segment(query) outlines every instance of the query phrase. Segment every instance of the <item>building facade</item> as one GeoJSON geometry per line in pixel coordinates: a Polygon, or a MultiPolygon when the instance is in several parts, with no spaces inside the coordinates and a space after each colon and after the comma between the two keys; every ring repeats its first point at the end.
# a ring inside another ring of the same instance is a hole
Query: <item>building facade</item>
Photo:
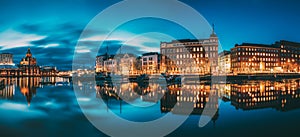
{"type": "Polygon", "coordinates": [[[118,70],[117,74],[128,75],[132,75],[137,74],[136,67],[135,69],[136,56],[132,54],[119,54],[121,55],[116,57],[118,57],[118,62],[119,62],[117,66],[118,70]]]}
{"type": "Polygon", "coordinates": [[[275,43],[274,45],[280,49],[280,55],[281,59],[280,60],[280,64],[282,68],[282,71],[288,73],[300,72],[300,43],[293,42],[282,40],[280,41],[275,43]]]}
{"type": "Polygon", "coordinates": [[[9,53],[3,53],[1,54],[0,55],[0,75],[3,76],[15,76],[19,75],[20,72],[17,66],[15,66],[15,64],[13,62],[13,55],[9,53]]]}
{"type": "Polygon", "coordinates": [[[293,42],[282,40],[281,41],[275,42],[275,44],[270,45],[256,44],[244,43],[240,45],[235,45],[235,47],[231,49],[231,69],[235,74],[240,73],[296,73],[300,72],[300,43],[293,42]]]}
{"type": "Polygon", "coordinates": [[[13,54],[7,53],[1,53],[0,56],[0,65],[14,65],[13,60],[13,54]]]}
{"type": "Polygon", "coordinates": [[[281,72],[280,61],[280,52],[279,48],[274,45],[253,44],[249,43],[244,43],[240,45],[235,45],[235,47],[231,49],[231,70],[234,74],[245,73],[268,73],[281,72]]]}
{"type": "Polygon", "coordinates": [[[117,71],[116,66],[116,59],[115,61],[114,56],[110,56],[109,58],[108,56],[108,59],[104,61],[103,71],[107,73],[115,73],[117,71]]]}
{"type": "Polygon", "coordinates": [[[143,70],[142,72],[142,57],[140,56],[139,55],[136,59],[135,64],[135,68],[137,72],[137,74],[142,74],[143,70]]]}
{"type": "Polygon", "coordinates": [[[135,56],[132,54],[119,54],[112,56],[108,57],[108,59],[104,61],[104,65],[103,69],[105,73],[109,73],[121,75],[131,75],[139,73],[136,69],[136,56],[135,56]]]}
{"type": "Polygon", "coordinates": [[[53,76],[57,76],[58,75],[58,71],[57,71],[56,67],[52,66],[43,66],[43,68],[42,66],[40,70],[41,76],[48,76],[46,77],[53,76]]]}
{"type": "Polygon", "coordinates": [[[40,67],[37,65],[36,58],[33,57],[31,51],[29,47],[28,49],[25,57],[21,59],[19,66],[20,66],[21,74],[21,75],[26,76],[39,76],[40,74],[40,67]]]}
{"type": "Polygon", "coordinates": [[[96,71],[97,73],[102,72],[104,72],[104,61],[106,61],[108,59],[109,55],[107,54],[102,54],[104,55],[100,55],[96,57],[96,71]]]}
{"type": "Polygon", "coordinates": [[[223,75],[231,73],[231,56],[230,51],[224,51],[220,53],[218,57],[218,73],[221,74],[225,74],[223,75]]]}
{"type": "Polygon", "coordinates": [[[219,43],[217,35],[213,32],[208,39],[200,39],[202,40],[196,39],[192,40],[190,39],[167,42],[161,42],[160,49],[160,53],[162,54],[161,63],[161,73],[176,74],[206,74],[213,73],[213,74],[217,73],[218,51],[218,47],[219,43]]]}
{"type": "Polygon", "coordinates": [[[146,53],[142,54],[142,73],[145,74],[158,74],[160,73],[159,69],[160,71],[160,54],[156,52],[149,52],[151,53],[146,53]]]}

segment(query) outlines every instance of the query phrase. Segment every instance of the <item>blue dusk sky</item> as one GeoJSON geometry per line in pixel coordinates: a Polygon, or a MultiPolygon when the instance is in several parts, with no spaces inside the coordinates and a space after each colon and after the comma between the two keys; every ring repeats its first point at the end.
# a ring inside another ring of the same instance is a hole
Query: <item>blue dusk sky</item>
{"type": "MultiPolygon", "coordinates": [[[[34,57],[36,57],[39,65],[53,65],[62,70],[71,69],[71,66],[75,47],[79,39],[81,33],[88,23],[99,13],[108,7],[120,1],[115,0],[0,0],[0,49],[2,53],[10,53],[14,54],[14,63],[17,64],[26,53],[27,48],[31,48],[34,57]]],[[[223,49],[229,50],[236,44],[240,44],[244,42],[270,44],[282,39],[296,42],[300,42],[299,32],[300,28],[299,21],[300,23],[300,2],[296,0],[200,0],[181,0],[181,1],[197,10],[210,24],[215,23],[215,31],[218,36],[223,49]]],[[[148,18],[126,23],[118,28],[119,33],[103,43],[109,47],[109,51],[112,55],[120,45],[126,45],[127,50],[134,51],[137,53],[141,53],[149,51],[159,51],[159,42],[173,40],[169,37],[158,37],[154,34],[150,34],[139,37],[139,41],[124,43],[128,38],[153,30],[163,33],[172,35],[173,38],[180,39],[194,38],[185,29],[165,20],[160,20],[148,18]]],[[[86,38],[87,42],[101,37],[101,32],[105,33],[105,26],[102,26],[102,30],[92,33],[90,37],[86,38]]],[[[101,48],[99,54],[104,53],[106,48],[101,48]]],[[[89,49],[80,49],[81,52],[89,52],[89,49]]],[[[118,18],[116,15],[111,18],[118,18]]]]}

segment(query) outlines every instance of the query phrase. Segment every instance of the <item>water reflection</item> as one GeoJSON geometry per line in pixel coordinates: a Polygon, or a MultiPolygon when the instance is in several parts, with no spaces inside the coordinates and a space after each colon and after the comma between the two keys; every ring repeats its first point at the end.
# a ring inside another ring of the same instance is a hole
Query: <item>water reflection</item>
{"type": "MultiPolygon", "coordinates": [[[[222,102],[231,102],[232,106],[236,107],[236,109],[249,110],[267,108],[274,108],[280,111],[286,111],[299,108],[300,106],[300,80],[292,79],[294,80],[272,81],[257,81],[235,82],[224,84],[216,84],[212,85],[204,82],[196,85],[190,85],[172,84],[165,87],[158,83],[150,85],[141,85],[138,83],[121,83],[116,85],[110,84],[101,84],[96,87],[97,92],[96,97],[101,98],[105,101],[112,100],[117,100],[133,101],[139,99],[144,102],[149,102],[160,103],[160,109],[162,113],[166,113],[171,112],[175,114],[182,114],[185,108],[174,110],[173,109],[176,104],[179,106],[184,103],[193,103],[194,108],[191,114],[194,115],[201,115],[205,107],[209,110],[218,110],[219,103],[219,99],[222,99],[222,102]],[[207,102],[212,102],[208,104],[207,102]]],[[[218,118],[218,111],[214,118],[218,118]]]]}
{"type": "Polygon", "coordinates": [[[56,81],[61,81],[68,82],[69,84],[69,79],[65,78],[53,77],[22,77],[18,78],[7,78],[1,79],[4,81],[3,82],[0,89],[0,98],[5,99],[13,99],[13,98],[15,94],[16,88],[18,88],[18,90],[26,99],[28,105],[29,107],[34,96],[36,96],[38,87],[39,88],[44,88],[42,87],[46,85],[50,86],[52,85],[53,86],[58,82],[56,81]]]}
{"type": "Polygon", "coordinates": [[[0,89],[0,97],[6,99],[12,99],[15,93],[15,85],[14,84],[10,84],[8,85],[2,85],[0,89]]]}
{"type": "Polygon", "coordinates": [[[234,106],[238,109],[249,110],[264,108],[274,108],[279,111],[286,111],[294,109],[300,108],[300,101],[299,80],[285,80],[283,81],[255,81],[247,83],[235,84],[231,84],[231,93],[230,97],[231,103],[234,106]]]}
{"type": "Polygon", "coordinates": [[[148,84],[130,83],[119,83],[115,85],[114,85],[111,83],[107,84],[106,84],[99,86],[99,85],[96,87],[97,91],[97,96],[98,98],[102,97],[104,100],[108,100],[109,98],[113,98],[119,100],[133,101],[139,98],[140,99],[145,102],[154,102],[154,103],[158,102],[163,95],[165,91],[164,91],[163,87],[159,85],[159,83],[152,84],[148,84]]]}
{"type": "Polygon", "coordinates": [[[210,84],[194,85],[190,85],[172,84],[164,87],[164,84],[156,83],[150,83],[145,85],[138,83],[120,83],[115,85],[111,84],[103,84],[96,87],[97,91],[96,97],[101,98],[105,101],[107,105],[110,100],[117,100],[121,102],[114,105],[120,105],[120,113],[122,113],[122,103],[123,101],[130,104],[130,102],[146,102],[159,103],[160,111],[162,114],[171,112],[176,115],[184,115],[189,112],[188,108],[183,107],[184,105],[189,104],[193,105],[193,109],[190,115],[202,115],[205,107],[207,109],[205,110],[214,114],[212,118],[213,122],[217,121],[219,114],[218,107],[219,103],[218,98],[218,91],[215,86],[211,86],[210,84]],[[216,109],[218,111],[215,113],[216,109]],[[177,105],[177,107],[174,106],[177,105]]]}
{"type": "MultiPolygon", "coordinates": [[[[201,115],[204,107],[206,107],[213,110],[218,109],[219,99],[222,99],[222,102],[229,102],[237,109],[248,110],[268,108],[273,108],[279,111],[287,111],[300,108],[300,79],[290,79],[292,80],[272,81],[257,81],[237,82],[233,82],[225,84],[216,84],[212,85],[204,82],[196,85],[191,85],[187,84],[183,85],[179,84],[172,84],[167,86],[159,83],[129,83],[131,82],[117,83],[105,82],[96,86],[96,97],[101,98],[105,101],[112,100],[117,100],[129,102],[133,102],[139,99],[141,102],[156,103],[160,103],[160,109],[162,113],[171,112],[175,114],[181,114],[182,110],[178,109],[174,111],[171,111],[177,103],[179,106],[184,103],[192,103],[194,107],[192,114],[195,115],[201,115]],[[207,102],[211,102],[208,107],[207,102]]],[[[32,99],[36,96],[38,88],[43,88],[45,85],[50,86],[54,86],[61,82],[65,82],[70,83],[69,79],[50,77],[46,77],[42,78],[38,77],[24,77],[22,78],[4,78],[4,86],[0,86],[0,98],[5,99],[13,99],[17,88],[20,93],[25,97],[28,105],[30,106],[32,99]]],[[[92,85],[80,84],[85,87],[81,90],[93,89],[92,85]]]]}
{"type": "Polygon", "coordinates": [[[193,105],[193,110],[190,117],[187,121],[183,128],[175,132],[184,135],[188,135],[193,133],[198,134],[203,130],[197,126],[200,116],[204,115],[204,107],[211,111],[217,109],[216,114],[212,117],[212,121],[209,125],[205,127],[205,131],[215,132],[215,129],[210,130],[209,128],[214,126],[221,129],[220,135],[229,129],[233,132],[246,133],[250,124],[255,124],[250,129],[254,131],[256,127],[263,129],[267,126],[277,130],[280,126],[277,125],[283,123],[288,128],[296,128],[300,121],[294,118],[299,115],[300,101],[300,80],[296,79],[277,81],[257,81],[235,82],[224,84],[216,84],[212,85],[206,82],[202,82],[198,84],[174,84],[166,85],[159,83],[138,83],[122,82],[112,83],[108,81],[101,82],[95,87],[89,82],[80,82],[75,86],[80,86],[83,94],[87,94],[86,98],[76,99],[72,87],[66,86],[58,86],[57,82],[69,82],[69,79],[59,78],[22,78],[8,78],[4,79],[4,86],[0,86],[0,111],[1,115],[0,120],[1,125],[5,125],[4,130],[14,129],[22,130],[18,132],[5,133],[8,135],[15,136],[20,136],[24,134],[27,136],[33,136],[37,133],[28,133],[36,123],[46,123],[51,126],[47,127],[43,126],[34,126],[41,133],[57,133],[57,131],[66,131],[61,136],[66,136],[71,134],[74,136],[79,135],[83,136],[86,132],[97,135],[100,132],[93,128],[83,115],[78,105],[77,101],[85,102],[87,106],[96,109],[87,112],[101,115],[92,115],[97,119],[102,120],[107,119],[102,114],[108,112],[104,109],[106,106],[116,114],[129,120],[141,122],[154,120],[163,116],[167,113],[181,116],[184,111],[184,107],[178,107],[181,109],[173,110],[174,106],[189,103],[193,105]],[[130,107],[132,102],[133,105],[140,104],[149,105],[151,109],[147,108],[130,107]],[[99,98],[103,99],[106,104],[99,104],[99,98]],[[72,127],[80,130],[74,131],[72,127]],[[100,111],[100,113],[95,113],[95,111],[100,111]]]}

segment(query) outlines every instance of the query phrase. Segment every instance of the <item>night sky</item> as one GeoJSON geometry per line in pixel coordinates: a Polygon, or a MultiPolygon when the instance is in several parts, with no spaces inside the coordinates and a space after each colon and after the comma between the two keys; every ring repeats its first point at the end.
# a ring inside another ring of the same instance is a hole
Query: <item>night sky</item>
{"type": "MultiPolygon", "coordinates": [[[[14,63],[18,63],[25,54],[28,47],[30,47],[33,54],[37,59],[39,65],[54,65],[63,70],[71,69],[71,66],[75,47],[82,31],[89,22],[100,12],[106,8],[118,2],[120,2],[116,0],[22,0],[0,0],[0,44],[1,52],[14,53],[14,63]]],[[[298,34],[300,30],[300,10],[299,8],[300,2],[296,0],[206,0],[181,0],[195,9],[206,18],[207,22],[215,24],[215,30],[218,36],[223,49],[228,50],[236,44],[240,44],[244,42],[270,44],[282,39],[296,42],[300,42],[300,38],[298,34]]],[[[138,35],[144,29],[150,29],[142,26],[146,23],[153,24],[154,28],[168,33],[173,33],[174,38],[179,39],[193,38],[181,28],[174,29],[174,24],[166,21],[146,19],[145,20],[137,21],[132,24],[125,25],[119,28],[120,33],[112,39],[104,43],[110,47],[111,54],[113,54],[115,48],[123,44],[122,42],[130,36],[138,35]]],[[[138,52],[155,51],[159,51],[159,42],[171,40],[167,37],[159,39],[152,35],[142,37],[142,42],[138,43],[126,43],[129,50],[134,50],[138,52]]],[[[102,31],[97,31],[99,32],[90,38],[96,38],[102,31]]],[[[105,49],[100,49],[99,54],[104,53],[105,49]]],[[[82,52],[89,51],[82,48],[82,52]]],[[[105,31],[105,25],[102,30],[105,31]]]]}

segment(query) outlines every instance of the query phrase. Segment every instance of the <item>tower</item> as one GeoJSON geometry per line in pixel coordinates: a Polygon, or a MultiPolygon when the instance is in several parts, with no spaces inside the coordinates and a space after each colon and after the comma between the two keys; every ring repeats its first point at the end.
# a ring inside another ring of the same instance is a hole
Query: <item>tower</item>
{"type": "Polygon", "coordinates": [[[32,57],[32,54],[30,48],[28,48],[26,55],[26,57],[32,57]]]}
{"type": "Polygon", "coordinates": [[[218,38],[215,32],[215,26],[216,25],[212,24],[212,34],[210,36],[210,40],[211,38],[212,42],[216,42],[218,39],[218,38]]]}
{"type": "Polygon", "coordinates": [[[215,32],[215,26],[216,25],[212,24],[212,33],[209,38],[209,43],[208,47],[209,49],[210,50],[206,51],[209,55],[210,67],[211,65],[210,70],[211,68],[210,73],[212,74],[216,74],[217,70],[218,58],[218,53],[219,41],[217,36],[215,32]]]}

